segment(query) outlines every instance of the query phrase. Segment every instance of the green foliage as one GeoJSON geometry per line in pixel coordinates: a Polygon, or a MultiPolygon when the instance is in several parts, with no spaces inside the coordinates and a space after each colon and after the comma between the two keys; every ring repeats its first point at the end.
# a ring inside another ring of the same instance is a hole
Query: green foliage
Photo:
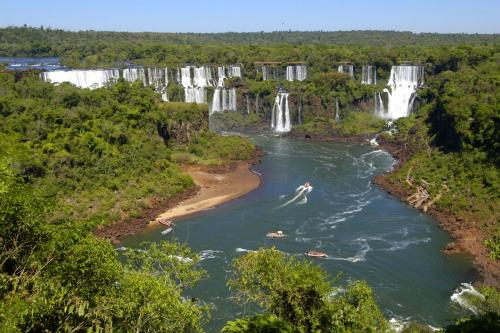
{"type": "Polygon", "coordinates": [[[500,77],[500,64],[493,62],[486,62],[472,69],[466,68],[457,72],[444,72],[431,81],[431,85],[424,93],[424,98],[432,99],[432,108],[428,118],[431,125],[431,133],[435,135],[435,142],[447,150],[464,152],[473,151],[481,151],[486,152],[494,163],[500,166],[500,158],[498,154],[500,147],[500,109],[497,101],[499,96],[498,87],[498,81],[500,77]]]}
{"type": "Polygon", "coordinates": [[[478,332],[487,333],[495,333],[499,331],[500,327],[500,315],[493,313],[488,313],[480,316],[468,317],[462,318],[455,323],[446,327],[445,330],[446,333],[474,333],[478,332]]]}
{"type": "Polygon", "coordinates": [[[183,103],[162,103],[154,92],[138,83],[131,84],[120,81],[111,87],[93,90],[79,89],[67,84],[54,86],[29,77],[17,81],[7,74],[0,85],[0,329],[6,332],[148,332],[200,332],[208,310],[193,300],[186,300],[181,296],[185,288],[193,286],[205,273],[196,267],[200,259],[185,246],[175,243],[145,244],[141,250],[131,250],[124,254],[124,263],[119,262],[116,251],[109,242],[95,238],[91,233],[96,225],[138,217],[158,199],[170,197],[194,184],[189,176],[182,174],[172,157],[172,151],[183,151],[196,144],[200,157],[217,158],[221,164],[232,158],[247,158],[255,148],[244,138],[227,138],[208,132],[207,108],[183,103]]]}
{"type": "Polygon", "coordinates": [[[500,260],[500,239],[499,237],[495,235],[492,239],[487,239],[483,242],[486,247],[490,250],[490,255],[491,259],[496,260],[500,260]]]}
{"type": "MultiPolygon", "coordinates": [[[[239,258],[234,261],[235,275],[228,283],[234,293],[236,299],[241,302],[255,302],[269,314],[287,322],[298,332],[374,332],[387,329],[388,325],[374,300],[371,289],[363,282],[355,282],[349,285],[345,294],[334,296],[337,291],[332,285],[328,274],[318,266],[309,261],[301,261],[294,257],[289,257],[273,248],[269,249],[262,249],[239,258]]],[[[243,329],[248,322],[244,321],[240,323],[243,329]]]]}
{"type": "Polygon", "coordinates": [[[402,329],[401,333],[431,333],[435,332],[435,330],[427,325],[423,325],[415,322],[411,322],[411,323],[404,325],[403,329],[402,329]]]}
{"type": "Polygon", "coordinates": [[[274,315],[255,315],[255,316],[247,318],[238,319],[234,321],[229,321],[223,329],[221,333],[293,333],[298,331],[293,329],[291,325],[286,322],[285,320],[281,319],[274,315]]]}
{"type": "Polygon", "coordinates": [[[229,112],[223,112],[221,113],[217,112],[211,115],[210,122],[211,129],[223,129],[229,131],[240,130],[244,130],[250,128],[254,128],[260,125],[262,121],[258,115],[254,113],[248,114],[249,115],[238,112],[227,111],[229,112]]]}
{"type": "Polygon", "coordinates": [[[333,135],[337,136],[368,135],[372,135],[381,131],[384,127],[385,121],[369,113],[365,112],[347,111],[345,116],[338,124],[333,118],[321,117],[316,117],[299,126],[295,126],[292,130],[296,133],[304,133],[312,135],[333,135]]]}
{"type": "Polygon", "coordinates": [[[216,164],[228,163],[228,159],[248,158],[253,147],[246,139],[223,138],[208,132],[208,110],[206,106],[182,103],[163,103],[153,91],[139,84],[120,81],[112,87],[93,90],[79,89],[65,83],[56,87],[33,78],[26,78],[18,82],[8,81],[2,82],[0,93],[0,105],[4,105],[0,117],[0,155],[10,156],[11,164],[20,175],[55,205],[51,218],[55,220],[70,218],[76,221],[84,221],[90,230],[97,224],[132,219],[138,217],[157,200],[169,198],[193,185],[191,178],[183,173],[171,159],[172,150],[185,149],[190,144],[197,149],[196,155],[203,159],[216,160],[216,164]]]}

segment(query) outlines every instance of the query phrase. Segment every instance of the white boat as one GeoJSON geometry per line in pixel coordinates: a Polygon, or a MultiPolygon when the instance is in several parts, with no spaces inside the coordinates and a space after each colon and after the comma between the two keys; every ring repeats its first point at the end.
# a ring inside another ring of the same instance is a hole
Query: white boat
{"type": "Polygon", "coordinates": [[[161,234],[165,235],[171,232],[173,229],[171,226],[170,228],[168,228],[162,231],[161,234]]]}

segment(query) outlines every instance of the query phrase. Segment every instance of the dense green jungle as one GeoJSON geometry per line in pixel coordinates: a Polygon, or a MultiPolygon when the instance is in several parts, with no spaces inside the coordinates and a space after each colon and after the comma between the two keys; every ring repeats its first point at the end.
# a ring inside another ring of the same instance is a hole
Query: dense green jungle
{"type": "MultiPolygon", "coordinates": [[[[210,307],[199,300],[184,297],[182,293],[204,278],[199,255],[184,244],[175,242],[147,243],[142,250],[129,249],[119,256],[110,241],[93,235],[98,228],[139,219],[156,206],[196,187],[191,177],[181,171],[186,163],[221,168],[252,158],[256,148],[246,137],[220,134],[213,130],[261,132],[267,128],[278,88],[288,91],[293,128],[288,135],[297,139],[366,142],[376,134],[378,142],[400,160],[393,171],[376,181],[406,197],[423,188],[431,199],[417,207],[452,220],[454,229],[478,235],[474,244],[482,278],[476,289],[482,293],[469,297],[475,312],[466,311],[442,332],[497,332],[500,328],[500,209],[500,108],[498,103],[500,78],[500,35],[424,34],[391,31],[234,33],[210,34],[126,33],[89,31],[71,32],[50,28],[12,27],[0,29],[0,56],[30,57],[55,56],[68,68],[121,68],[131,65],[174,68],[188,64],[202,65],[241,64],[242,78],[226,78],[225,86],[237,88],[238,110],[213,114],[209,123],[209,106],[184,102],[184,89],[172,83],[166,88],[170,101],[165,103],[151,86],[122,80],[98,89],[81,89],[67,83],[55,85],[41,80],[38,71],[13,72],[0,65],[0,332],[202,332],[210,317],[210,307]],[[374,96],[384,90],[392,66],[405,63],[423,65],[426,83],[419,89],[412,115],[389,124],[374,114],[374,96]],[[257,70],[261,63],[271,63],[281,72],[291,63],[307,64],[308,74],[306,81],[264,80],[257,70]],[[338,65],[347,63],[359,68],[367,63],[376,67],[377,84],[361,85],[359,70],[352,76],[337,71],[338,65]]],[[[368,283],[356,280],[343,288],[318,265],[267,247],[235,259],[228,287],[239,303],[257,306],[258,314],[236,318],[226,324],[222,332],[390,332],[394,329],[379,307],[368,283]]],[[[429,332],[433,330],[422,323],[410,322],[401,332],[429,332]]]]}

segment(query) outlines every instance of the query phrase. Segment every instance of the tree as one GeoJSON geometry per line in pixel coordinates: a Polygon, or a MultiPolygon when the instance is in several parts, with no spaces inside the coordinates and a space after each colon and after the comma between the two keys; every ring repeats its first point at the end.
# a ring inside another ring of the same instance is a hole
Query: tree
{"type": "MultiPolygon", "coordinates": [[[[235,275],[228,283],[238,301],[243,302],[255,302],[267,313],[287,322],[299,332],[375,332],[386,329],[388,325],[375,302],[370,288],[363,282],[355,282],[348,287],[345,294],[336,296],[338,290],[332,286],[332,280],[323,269],[309,261],[302,261],[293,256],[289,257],[274,248],[257,251],[236,259],[234,263],[235,275]]],[[[259,322],[258,317],[250,322],[259,322]]]]}

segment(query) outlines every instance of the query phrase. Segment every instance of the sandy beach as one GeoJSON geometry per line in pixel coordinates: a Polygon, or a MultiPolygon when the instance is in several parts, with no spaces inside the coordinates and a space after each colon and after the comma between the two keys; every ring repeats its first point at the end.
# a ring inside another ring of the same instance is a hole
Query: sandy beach
{"type": "Polygon", "coordinates": [[[226,202],[240,197],[248,193],[260,186],[261,178],[250,170],[251,165],[245,162],[237,163],[236,168],[229,172],[216,173],[203,171],[199,167],[193,166],[186,167],[185,172],[189,174],[193,179],[199,190],[194,196],[180,202],[174,207],[167,210],[161,214],[154,220],[150,222],[150,225],[156,225],[158,219],[164,220],[168,220],[177,218],[199,212],[216,206],[226,202]]]}

